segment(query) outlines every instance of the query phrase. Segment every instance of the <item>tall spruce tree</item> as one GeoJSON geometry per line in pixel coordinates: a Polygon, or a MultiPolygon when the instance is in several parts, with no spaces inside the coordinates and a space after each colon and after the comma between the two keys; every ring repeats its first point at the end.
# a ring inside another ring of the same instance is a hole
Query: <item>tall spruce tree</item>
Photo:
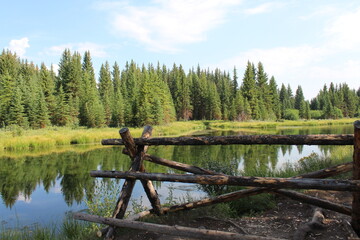
{"type": "Polygon", "coordinates": [[[112,117],[112,121],[111,126],[118,127],[122,126],[125,124],[124,119],[124,102],[123,97],[121,91],[121,74],[120,69],[117,63],[118,62],[115,62],[113,68],[112,75],[112,79],[114,91],[114,97],[112,117]]]}
{"type": "Polygon", "coordinates": [[[100,69],[99,84],[99,91],[101,100],[104,107],[105,115],[105,124],[109,127],[112,120],[112,114],[114,94],[113,83],[112,85],[111,74],[109,64],[108,62],[105,62],[105,64],[102,64],[100,69]]]}

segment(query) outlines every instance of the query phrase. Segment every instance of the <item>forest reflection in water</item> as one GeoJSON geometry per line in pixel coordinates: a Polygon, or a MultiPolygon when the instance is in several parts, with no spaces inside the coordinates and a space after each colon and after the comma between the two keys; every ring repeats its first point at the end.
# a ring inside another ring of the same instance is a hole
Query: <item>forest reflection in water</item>
{"type": "MultiPolygon", "coordinates": [[[[11,222],[16,214],[17,221],[23,224],[31,224],[32,219],[41,219],[47,223],[46,217],[60,215],[70,210],[76,211],[85,207],[83,199],[90,199],[96,187],[96,181],[102,181],[90,177],[89,172],[96,169],[113,170],[129,170],[130,162],[128,156],[122,154],[122,147],[102,147],[89,151],[82,152],[72,151],[34,156],[26,155],[18,157],[0,157],[0,193],[2,201],[0,205],[1,221],[11,222]],[[30,216],[26,221],[25,211],[30,216]]],[[[326,155],[330,153],[334,146],[309,146],[265,145],[224,145],[222,146],[153,146],[149,148],[149,153],[156,156],[193,165],[220,170],[224,167],[233,169],[234,171],[241,170],[245,172],[255,169],[272,170],[278,169],[288,162],[294,162],[313,153],[326,155]]],[[[323,128],[294,128],[284,129],[271,134],[318,134],[322,133],[329,134],[352,133],[352,126],[332,127],[323,128]]],[[[175,172],[163,166],[156,165],[149,162],[144,162],[147,172],[175,172]]],[[[201,134],[221,135],[256,134],[252,132],[233,132],[217,131],[215,132],[202,132],[201,134]]],[[[155,186],[160,193],[166,194],[169,185],[165,183],[155,182],[155,186]]],[[[141,197],[141,186],[137,185],[135,190],[135,197],[141,197]]],[[[187,191],[194,191],[194,188],[187,188],[187,191]]],[[[264,131],[256,133],[264,134],[264,131]]]]}

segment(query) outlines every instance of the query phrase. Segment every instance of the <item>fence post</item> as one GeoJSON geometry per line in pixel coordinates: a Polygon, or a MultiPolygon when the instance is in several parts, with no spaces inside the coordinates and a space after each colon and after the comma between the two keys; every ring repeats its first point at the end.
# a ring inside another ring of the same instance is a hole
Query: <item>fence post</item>
{"type": "MultiPolygon", "coordinates": [[[[354,122],[354,143],[353,164],[353,179],[356,180],[360,180],[360,122],[359,120],[354,122]]],[[[354,230],[357,234],[359,237],[360,235],[360,192],[353,192],[352,214],[352,217],[351,224],[354,230]]]]}

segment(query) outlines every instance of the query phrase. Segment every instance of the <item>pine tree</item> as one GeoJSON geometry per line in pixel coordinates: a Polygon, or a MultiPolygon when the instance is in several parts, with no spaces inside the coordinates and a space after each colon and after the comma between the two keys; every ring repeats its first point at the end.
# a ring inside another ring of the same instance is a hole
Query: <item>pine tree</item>
{"type": "Polygon", "coordinates": [[[300,110],[302,102],[305,101],[305,100],[301,86],[299,85],[296,91],[295,98],[294,108],[300,110]]]}
{"type": "Polygon", "coordinates": [[[255,76],[255,70],[253,65],[249,62],[248,62],[241,87],[241,91],[244,97],[247,101],[250,106],[251,110],[251,115],[253,119],[260,119],[260,114],[258,102],[258,93],[256,85],[255,76]]]}
{"type": "Polygon", "coordinates": [[[111,76],[110,68],[108,62],[105,62],[107,63],[101,65],[100,71],[99,82],[99,88],[100,98],[104,107],[105,113],[105,123],[108,127],[110,125],[112,118],[113,107],[114,91],[111,76]]]}
{"type": "Polygon", "coordinates": [[[281,108],[280,99],[278,91],[276,82],[274,77],[273,76],[270,78],[269,87],[269,93],[271,97],[271,103],[272,109],[276,117],[276,119],[280,119],[281,117],[281,108]]]}
{"type": "Polygon", "coordinates": [[[23,102],[21,96],[21,92],[19,88],[20,87],[16,87],[10,103],[8,111],[7,119],[6,121],[8,125],[17,125],[22,127],[26,127],[28,125],[27,120],[25,116],[23,102]]]}
{"type": "Polygon", "coordinates": [[[48,114],[52,123],[55,112],[55,103],[56,105],[55,98],[55,94],[54,96],[55,90],[55,72],[54,74],[52,67],[50,71],[47,69],[44,63],[42,63],[41,66],[39,74],[41,88],[45,98],[46,104],[46,106],[48,110],[48,114]]]}
{"type": "Polygon", "coordinates": [[[121,85],[120,70],[118,64],[115,62],[112,73],[112,79],[114,90],[114,99],[112,117],[112,121],[111,126],[114,126],[119,127],[123,125],[124,125],[124,102],[123,97],[121,91],[121,85]]]}
{"type": "Polygon", "coordinates": [[[55,125],[60,126],[67,126],[70,121],[69,107],[67,103],[65,94],[63,90],[62,86],[61,84],[57,93],[56,100],[56,107],[55,114],[53,117],[55,125]]]}
{"type": "Polygon", "coordinates": [[[99,127],[103,126],[105,121],[104,118],[104,110],[102,104],[100,100],[99,93],[96,84],[95,76],[92,62],[90,52],[86,51],[83,58],[82,69],[82,85],[83,87],[82,92],[82,96],[79,103],[80,105],[79,115],[80,121],[80,125],[91,127],[99,127]]]}
{"type": "Polygon", "coordinates": [[[44,128],[50,124],[48,108],[47,107],[46,99],[43,92],[41,91],[39,91],[37,95],[36,114],[36,124],[38,128],[44,128]]]}
{"type": "Polygon", "coordinates": [[[16,87],[16,81],[19,75],[20,65],[19,61],[16,56],[9,51],[4,50],[0,56],[0,126],[7,124],[6,120],[12,97],[16,87]]]}

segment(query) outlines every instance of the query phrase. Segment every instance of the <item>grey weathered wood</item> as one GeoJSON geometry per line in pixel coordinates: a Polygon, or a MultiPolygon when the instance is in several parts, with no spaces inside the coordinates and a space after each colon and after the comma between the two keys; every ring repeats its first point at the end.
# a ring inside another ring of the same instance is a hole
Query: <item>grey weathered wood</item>
{"type": "MultiPolygon", "coordinates": [[[[240,144],[248,145],[253,144],[278,145],[353,145],[354,136],[351,134],[346,134],[338,135],[331,134],[327,135],[247,135],[225,136],[214,136],[192,137],[180,137],[172,138],[168,137],[160,138],[143,139],[135,138],[134,140],[136,144],[143,145],[217,145],[240,144]]],[[[103,145],[124,145],[124,142],[120,139],[105,139],[101,141],[103,145]]]]}
{"type": "Polygon", "coordinates": [[[122,128],[119,132],[120,135],[122,139],[123,145],[125,145],[125,146],[128,151],[131,158],[135,158],[136,154],[137,154],[137,150],[136,145],[133,138],[130,133],[129,129],[127,128],[122,128]]]}
{"type": "MultiPolygon", "coordinates": [[[[356,180],[360,180],[360,121],[355,121],[354,124],[354,140],[353,167],[353,179],[356,180]]],[[[352,208],[353,210],[352,215],[351,224],[355,232],[360,236],[360,192],[353,192],[353,199],[352,208]]]]}
{"type": "Polygon", "coordinates": [[[99,170],[97,171],[91,171],[90,175],[93,177],[114,178],[129,179],[141,179],[157,181],[179,182],[216,185],[252,186],[258,187],[281,188],[313,189],[331,190],[340,191],[360,191],[360,180],[346,180],[324,179],[305,179],[283,178],[261,177],[227,176],[229,175],[200,175],[178,174],[149,173],[135,172],[109,171],[103,171],[99,170]]]}
{"type": "Polygon", "coordinates": [[[120,227],[123,227],[141,230],[156,232],[168,235],[184,237],[189,238],[206,239],[217,240],[252,240],[281,240],[278,238],[266,237],[250,235],[247,235],[236,233],[205,229],[192,228],[179,226],[172,226],[156,224],[143,222],[108,218],[92,215],[81,213],[75,213],[74,216],[75,219],[89,221],[104,224],[120,227]]]}

